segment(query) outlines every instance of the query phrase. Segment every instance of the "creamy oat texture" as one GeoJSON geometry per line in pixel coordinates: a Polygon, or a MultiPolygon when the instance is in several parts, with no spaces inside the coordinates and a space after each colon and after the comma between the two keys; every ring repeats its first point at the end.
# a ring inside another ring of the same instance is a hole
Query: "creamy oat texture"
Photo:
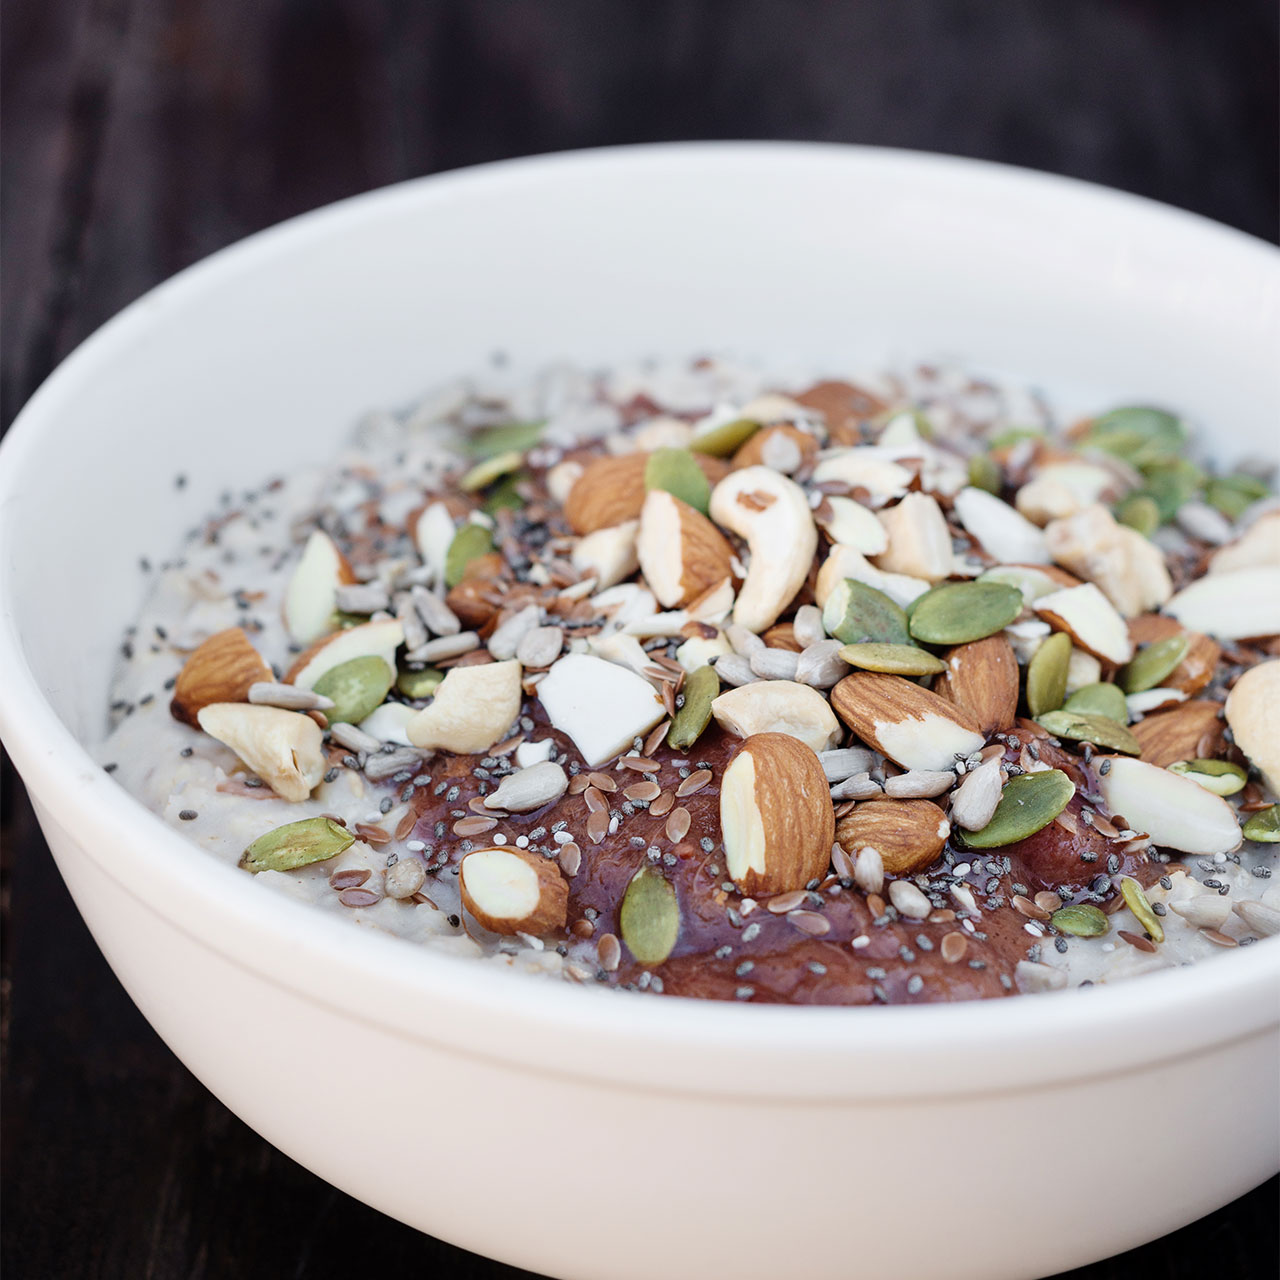
{"type": "Polygon", "coordinates": [[[209,854],[235,867],[255,841],[282,825],[330,814],[357,838],[336,857],[252,877],[260,884],[412,942],[582,981],[720,998],[859,1003],[968,998],[1112,980],[1250,945],[1280,928],[1276,844],[1240,840],[1238,826],[1273,802],[1251,720],[1277,682],[1226,705],[1235,747],[1219,710],[1233,685],[1277,662],[1275,599],[1236,605],[1230,574],[1264,592],[1280,577],[1280,519],[1257,462],[1218,478],[1197,472],[1161,418],[1100,416],[1067,434],[1040,398],[945,369],[826,383],[709,360],[592,375],[560,368],[523,383],[497,373],[433,393],[406,413],[371,413],[334,464],[228,497],[152,575],[145,605],[124,643],[101,760],[128,790],[209,854]],[[197,704],[305,706],[333,684],[307,655],[382,618],[394,643],[351,648],[351,658],[391,657],[399,681],[356,726],[329,725],[309,797],[283,800],[227,745],[201,730],[197,704]],[[753,875],[774,875],[769,892],[744,897],[722,838],[720,780],[743,744],[777,732],[800,741],[827,784],[796,810],[794,832],[767,797],[736,826],[750,832],[753,875]],[[195,699],[184,723],[169,712],[180,671],[206,640],[235,627],[270,666],[254,692],[195,699]],[[476,860],[474,882],[497,933],[461,905],[460,868],[468,853],[497,847],[548,861],[569,895],[529,932],[515,918],[538,898],[532,873],[513,860],[476,860]],[[1043,807],[1056,769],[1072,799],[1038,826],[986,847],[1010,781],[1029,778],[1043,807]],[[1169,831],[1117,826],[1130,759],[1159,770],[1169,831]],[[817,874],[799,872],[777,854],[834,807],[835,846],[817,874]],[[697,688],[709,701],[689,744],[674,745],[697,688]],[[891,831],[917,833],[899,866],[891,831]],[[351,568],[332,583],[331,547],[351,568]]]}

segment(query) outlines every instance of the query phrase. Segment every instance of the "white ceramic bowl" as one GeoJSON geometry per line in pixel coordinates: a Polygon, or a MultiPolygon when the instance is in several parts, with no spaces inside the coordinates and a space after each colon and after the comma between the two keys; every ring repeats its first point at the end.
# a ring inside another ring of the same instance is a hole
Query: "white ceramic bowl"
{"type": "Polygon", "coordinates": [[[473,1250],[561,1277],[739,1276],[1016,1277],[1066,1269],[1156,1237],[1228,1202],[1279,1168],[1280,943],[1268,942],[1196,967],[1084,993],[939,1007],[867,1009],[754,1008],[632,996],[531,981],[378,937],[270,893],[191,847],[93,765],[82,744],[99,738],[117,638],[140,602],[139,554],[162,556],[219,491],[327,453],[366,406],[396,404],[503,349],[522,365],[724,350],[839,369],[894,358],[951,356],[1103,403],[1156,398],[1205,421],[1224,454],[1277,447],[1280,255],[1263,244],[1185,214],[1065,180],[964,161],[848,147],[718,144],[616,150],[511,162],[409,183],[300,218],[219,254],[148,294],[82,346],[34,397],[0,451],[0,726],[71,892],[118,976],[167,1043],[215,1094],[269,1140],[332,1183],[401,1220],[473,1250]],[[414,1120],[381,1102],[384,1088],[416,1081],[423,1101],[414,1120]]]}

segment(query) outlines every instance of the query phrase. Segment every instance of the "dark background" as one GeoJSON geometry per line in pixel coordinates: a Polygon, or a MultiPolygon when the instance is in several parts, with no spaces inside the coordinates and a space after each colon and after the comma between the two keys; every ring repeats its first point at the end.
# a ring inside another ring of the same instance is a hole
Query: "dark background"
{"type": "MultiPolygon", "coordinates": [[[[104,320],[158,281],[244,234],[330,200],[423,173],[524,153],[657,139],[767,137],[880,143],[985,157],[1092,179],[1192,209],[1268,239],[1277,238],[1278,38],[1276,0],[1069,0],[1025,1],[473,0],[380,4],[348,0],[5,0],[2,16],[4,426],[57,362],[104,320]]],[[[118,986],[70,904],[12,769],[3,775],[3,1265],[7,1277],[329,1278],[369,1272],[488,1277],[519,1274],[416,1234],[340,1194],[274,1151],[215,1101],[166,1050],[118,986]]],[[[1072,1276],[1273,1279],[1280,1270],[1275,1180],[1213,1216],[1149,1246],[1072,1276]]],[[[1141,1139],[1133,1134],[1128,1176],[1141,1178],[1141,1139]]],[[[1100,1193],[1091,1212],[1124,1212],[1100,1193]]],[[[1274,1080],[1224,1083],[1225,1087],[1275,1088],[1274,1080]]]]}

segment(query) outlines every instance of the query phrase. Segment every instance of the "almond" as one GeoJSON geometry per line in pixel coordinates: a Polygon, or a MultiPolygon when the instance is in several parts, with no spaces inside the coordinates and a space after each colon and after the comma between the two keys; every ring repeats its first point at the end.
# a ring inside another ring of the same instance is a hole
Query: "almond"
{"type": "Polygon", "coordinates": [[[976,718],[965,709],[899,676],[857,671],[841,680],[831,692],[831,703],[837,714],[861,739],[906,769],[939,770],[953,768],[957,756],[966,757],[981,749],[986,742],[976,718]]]}
{"type": "Polygon", "coordinates": [[[1168,600],[1165,611],[1188,628],[1202,631],[1221,639],[1242,639],[1280,635],[1280,567],[1268,565],[1213,573],[1192,582],[1168,600]]]}
{"type": "Polygon", "coordinates": [[[800,465],[812,462],[818,453],[818,442],[813,435],[789,424],[780,424],[759,430],[737,450],[732,459],[733,469],[756,465],[764,465],[789,473],[796,470],[800,465]],[[779,465],[780,462],[791,462],[794,458],[793,465],[779,465]]]}
{"type": "MultiPolygon", "coordinates": [[[[564,505],[565,516],[576,533],[584,534],[639,518],[646,498],[644,478],[649,452],[636,452],[620,456],[596,458],[587,464],[582,474],[575,482],[564,505]]],[[[695,459],[711,484],[716,484],[728,471],[727,463],[707,455],[695,454],[695,459]]]]}
{"type": "Polygon", "coordinates": [[[1132,659],[1134,648],[1124,620],[1106,595],[1092,582],[1079,586],[1056,591],[1037,599],[1031,608],[1056,629],[1068,632],[1077,645],[1102,660],[1119,665],[1132,659]]]}
{"type": "Polygon", "coordinates": [[[1251,568],[1280,566],[1280,510],[1273,510],[1262,514],[1238,539],[1216,551],[1209,562],[1208,573],[1215,574],[1251,568]]]}
{"type": "Polygon", "coordinates": [[[371,656],[381,657],[393,671],[396,667],[395,652],[405,639],[402,624],[396,619],[380,619],[331,633],[299,655],[286,674],[285,682],[310,691],[318,679],[328,671],[352,659],[371,656]]]}
{"type": "Polygon", "coordinates": [[[445,600],[447,606],[463,625],[473,628],[482,628],[491,620],[502,606],[507,567],[501,553],[491,552],[474,558],[467,564],[462,580],[448,591],[445,600]]]}
{"type": "Polygon", "coordinates": [[[714,524],[697,510],[665,490],[655,489],[647,494],[642,508],[635,550],[647,585],[664,609],[681,606],[698,597],[709,588],[732,576],[733,549],[714,524]]]}
{"type": "Polygon", "coordinates": [[[1280,661],[1273,660],[1260,663],[1244,672],[1233,687],[1226,702],[1225,713],[1236,744],[1262,776],[1263,781],[1273,794],[1280,792],[1280,661]]]}
{"type": "Polygon", "coordinates": [[[940,855],[950,831],[950,825],[941,808],[928,799],[872,800],[860,804],[837,824],[835,838],[850,858],[855,858],[860,850],[869,847],[879,852],[885,872],[900,876],[914,875],[930,866],[940,855]]]}
{"type": "Polygon", "coordinates": [[[1148,715],[1130,729],[1141,745],[1141,760],[1163,767],[1182,760],[1215,757],[1223,746],[1224,725],[1219,716],[1224,704],[1207,700],[1196,700],[1183,703],[1169,710],[1148,715]]]}
{"type": "Polygon", "coordinates": [[[887,549],[875,557],[875,564],[882,571],[910,576],[935,584],[950,576],[953,556],[950,530],[935,498],[921,493],[909,493],[896,504],[880,511],[878,517],[888,537],[887,549]]]}
{"type": "Polygon", "coordinates": [[[827,872],[835,835],[834,812],[823,768],[813,750],[793,737],[776,732],[749,736],[726,769],[720,782],[720,815],[728,875],[745,895],[760,897],[798,890],[827,872]]]}
{"type": "Polygon", "coordinates": [[[983,639],[951,648],[945,656],[947,670],[935,680],[934,691],[968,713],[986,739],[996,732],[1007,732],[1015,723],[1019,693],[1019,668],[1012,644],[1004,634],[998,633],[983,639]]]}
{"type": "Polygon", "coordinates": [[[832,444],[848,445],[862,443],[860,424],[884,413],[889,404],[874,394],[855,385],[839,381],[823,381],[795,397],[796,402],[821,414],[824,419],[832,444]]]}
{"type": "Polygon", "coordinates": [[[310,644],[333,629],[337,603],[337,590],[340,585],[354,583],[355,576],[349,563],[327,533],[317,529],[310,536],[287,585],[284,603],[284,620],[291,637],[299,644],[310,644]]]}
{"type": "Polygon", "coordinates": [[[1163,604],[1172,595],[1172,585],[1161,551],[1138,531],[1117,523],[1109,511],[1100,504],[1094,504],[1066,518],[1049,522],[1044,532],[1053,560],[1083,579],[1095,584],[1125,617],[1133,616],[1163,604]]]}
{"type": "Polygon", "coordinates": [[[571,554],[571,562],[580,572],[595,574],[595,590],[604,590],[630,577],[638,568],[637,541],[638,522],[633,520],[619,525],[602,528],[579,539],[571,554]]]}
{"type": "Polygon", "coordinates": [[[1240,847],[1243,838],[1232,806],[1194,781],[1148,762],[1121,756],[1108,757],[1108,768],[1104,774],[1099,760],[1098,787],[1110,813],[1122,815],[1133,830],[1147,833],[1157,846],[1201,855],[1227,854],[1240,847]]]}
{"type": "Polygon", "coordinates": [[[213,703],[248,702],[249,688],[255,683],[272,681],[274,677],[268,665],[252,645],[243,629],[237,627],[225,630],[209,637],[190,654],[177,678],[169,710],[175,719],[198,728],[197,715],[202,708],[213,703]]]}
{"type": "Polygon", "coordinates": [[[768,648],[781,649],[797,653],[802,652],[805,647],[796,638],[793,623],[788,622],[776,624],[761,634],[761,638],[768,648]]]}
{"type": "Polygon", "coordinates": [[[1161,682],[1163,686],[1180,690],[1190,696],[1197,694],[1213,679],[1221,654],[1221,647],[1204,633],[1187,631],[1175,620],[1164,615],[1148,613],[1132,618],[1128,624],[1130,637],[1136,647],[1155,643],[1182,634],[1188,636],[1189,646],[1186,654],[1179,666],[1161,682]]]}
{"type": "Polygon", "coordinates": [[[462,904],[481,926],[493,932],[506,935],[525,933],[536,937],[563,928],[567,917],[568,887],[554,859],[507,846],[475,850],[464,856],[458,869],[462,904]]]}
{"type": "Polygon", "coordinates": [[[1044,533],[1010,505],[984,490],[970,486],[961,490],[954,498],[954,513],[957,520],[982,547],[986,553],[999,563],[1024,563],[1047,564],[1051,559],[1044,533]]]}

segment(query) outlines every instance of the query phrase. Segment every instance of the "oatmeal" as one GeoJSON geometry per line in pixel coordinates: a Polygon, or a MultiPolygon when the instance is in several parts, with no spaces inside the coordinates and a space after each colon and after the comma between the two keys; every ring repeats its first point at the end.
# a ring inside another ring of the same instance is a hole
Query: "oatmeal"
{"type": "Polygon", "coordinates": [[[1280,932],[1277,719],[1280,707],[1280,519],[1264,462],[1212,474],[1189,460],[1187,426],[1165,410],[1127,407],[1061,424],[1039,398],[944,369],[819,383],[709,361],[592,375],[558,369],[528,383],[459,383],[402,414],[371,414],[333,467],[229,495],[155,576],[142,616],[125,639],[102,761],[126,787],[194,842],[257,882],[406,940],[580,982],[737,1001],[860,1004],[984,998],[1106,981],[1209,956],[1280,932]]]}

